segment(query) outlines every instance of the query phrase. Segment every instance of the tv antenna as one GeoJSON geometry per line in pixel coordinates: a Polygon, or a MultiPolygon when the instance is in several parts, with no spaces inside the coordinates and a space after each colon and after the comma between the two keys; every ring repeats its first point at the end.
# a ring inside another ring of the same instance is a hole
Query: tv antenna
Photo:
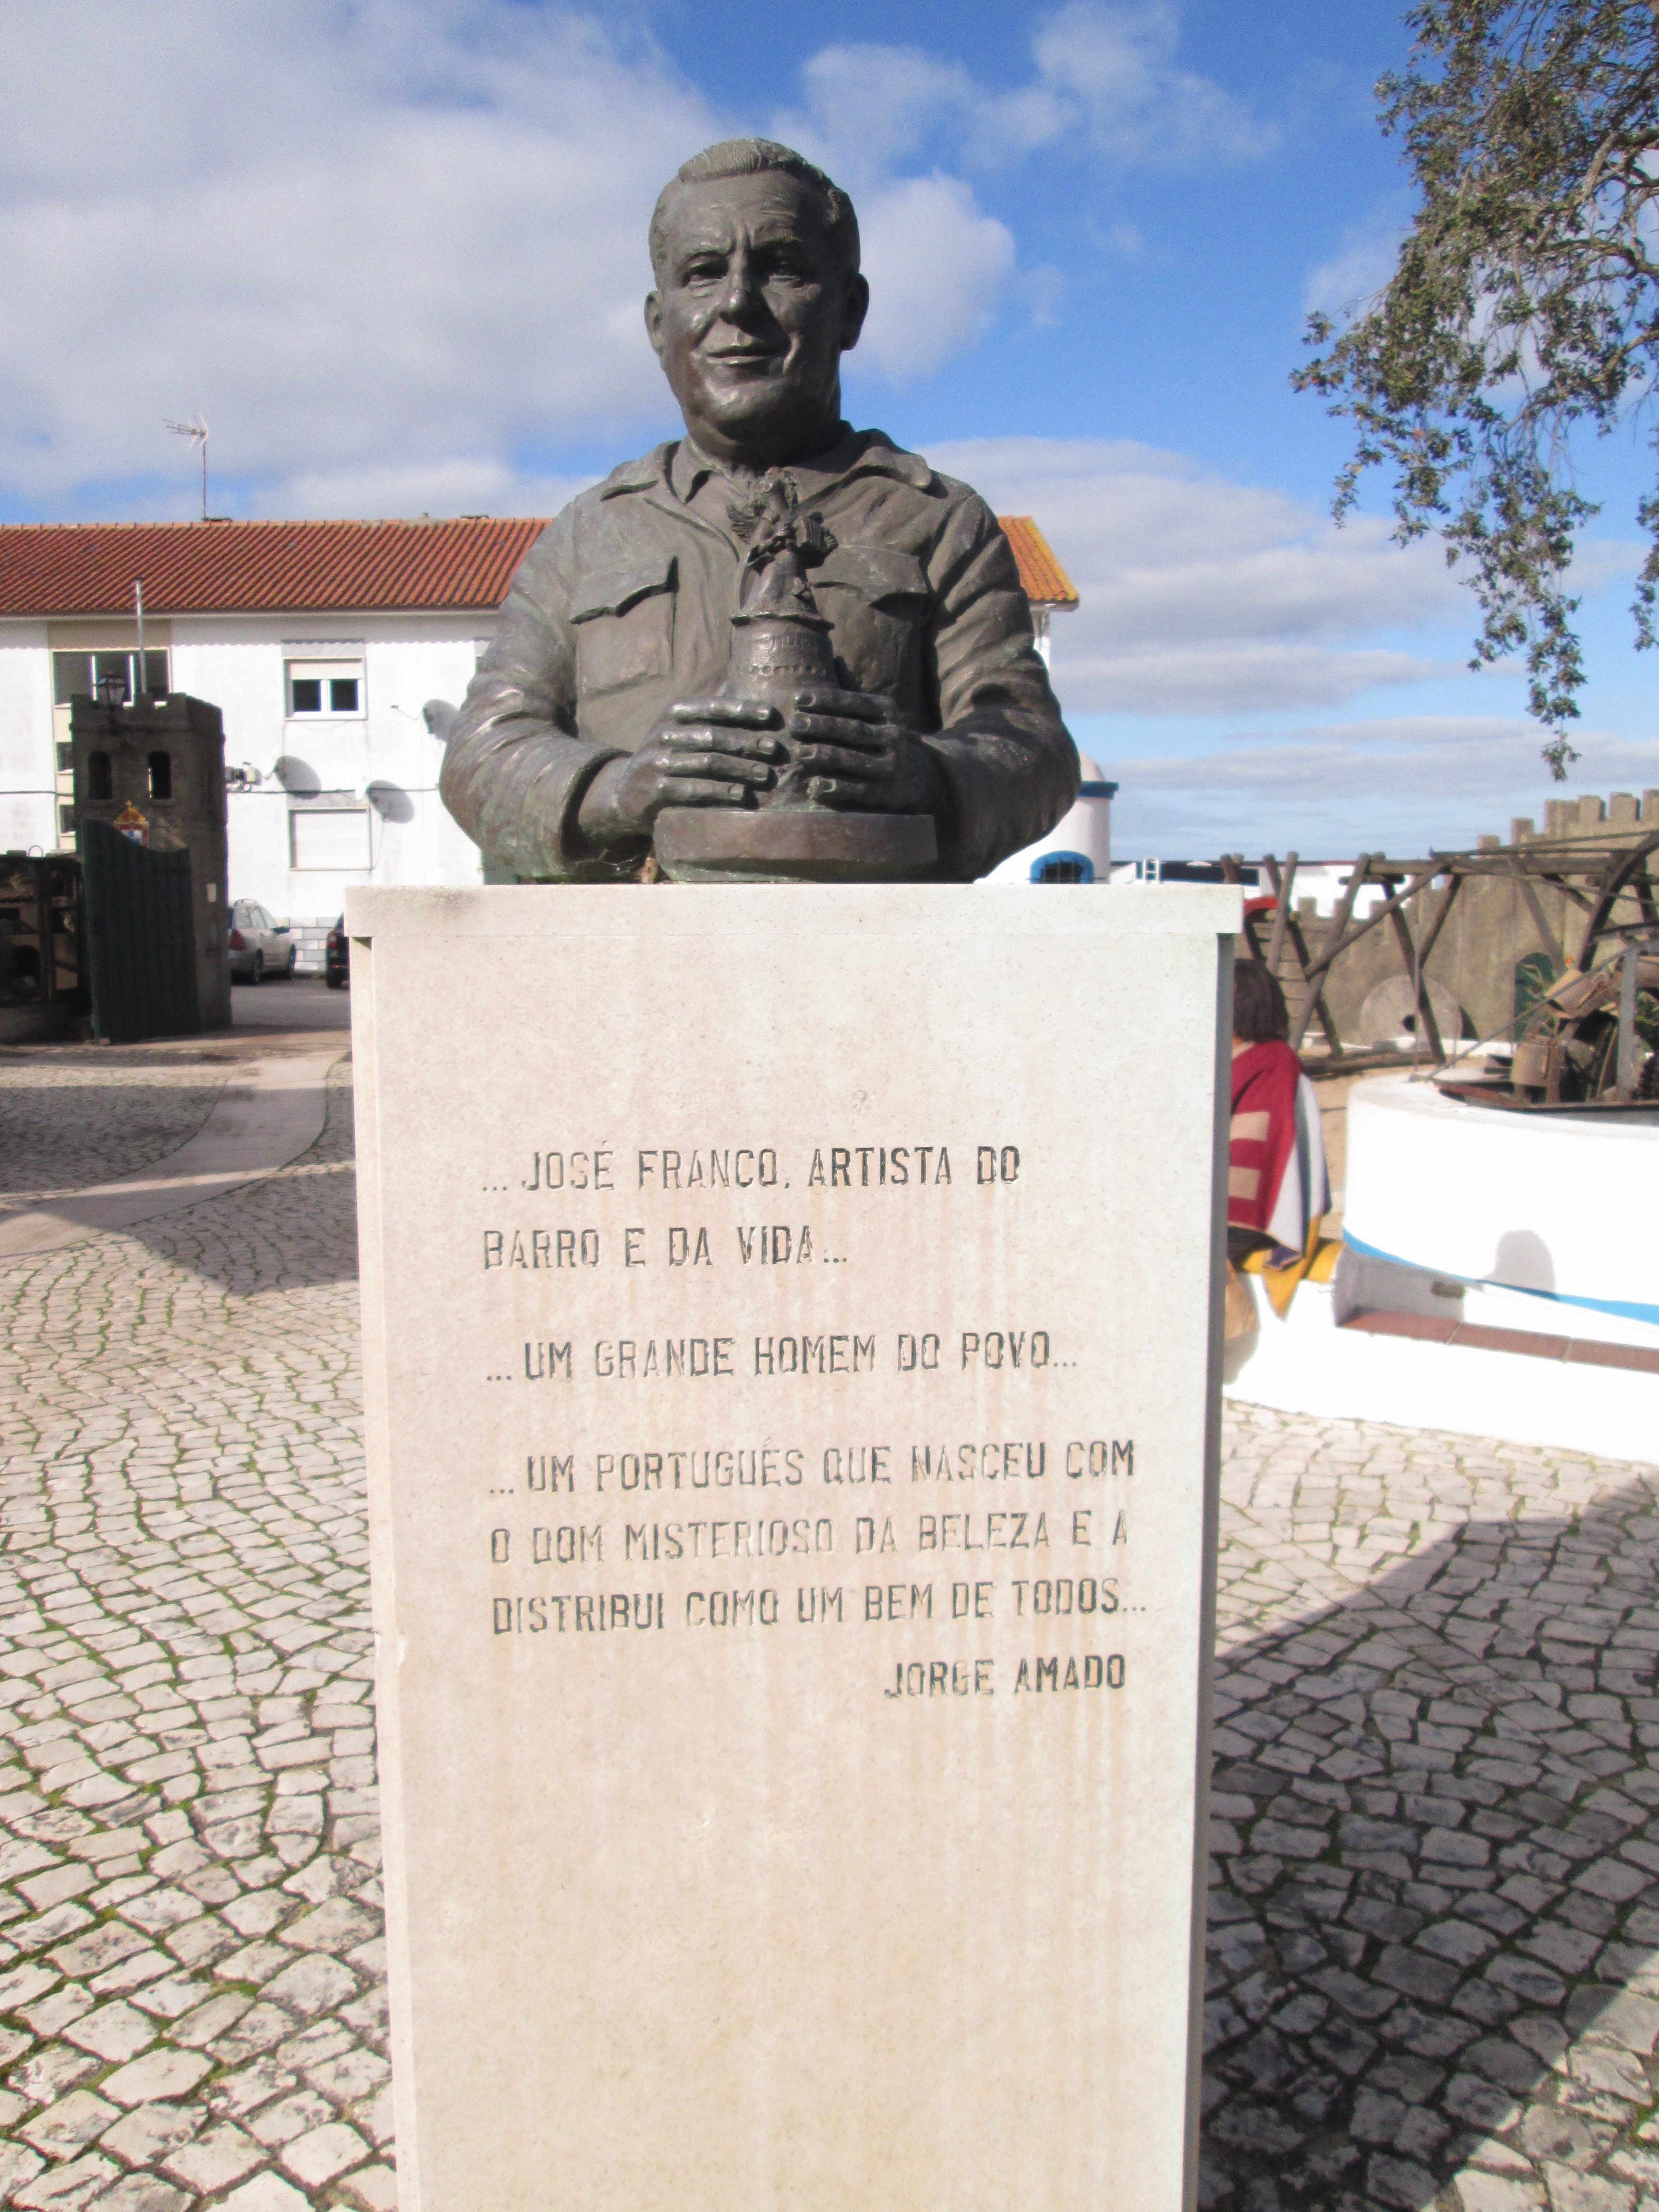
{"type": "Polygon", "coordinates": [[[167,419],[163,427],[170,433],[188,438],[199,449],[201,463],[201,486],[202,520],[208,520],[208,442],[210,432],[204,419],[198,416],[183,422],[167,419]]]}

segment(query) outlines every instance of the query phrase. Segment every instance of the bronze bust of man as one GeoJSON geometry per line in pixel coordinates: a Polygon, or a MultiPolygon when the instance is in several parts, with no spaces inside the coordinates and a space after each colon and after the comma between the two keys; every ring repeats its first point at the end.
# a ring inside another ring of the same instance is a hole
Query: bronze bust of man
{"type": "Polygon", "coordinates": [[[852,204],[822,173],[783,146],[745,139],[714,146],[685,163],[659,198],[650,229],[655,287],[646,301],[647,330],[683,413],[687,435],[620,468],[556,517],[524,559],[449,739],[441,786],[449,810],[488,856],[526,880],[602,881],[638,878],[659,839],[670,873],[769,873],[766,867],[674,866],[668,850],[740,848],[772,809],[808,841],[809,860],[769,872],[970,880],[1049,830],[1075,799],[1079,767],[1038,653],[1011,549],[984,501],[875,431],[854,432],[841,419],[840,354],[857,342],[868,302],[852,204]],[[860,866],[865,847],[910,853],[910,862],[860,866]]]}

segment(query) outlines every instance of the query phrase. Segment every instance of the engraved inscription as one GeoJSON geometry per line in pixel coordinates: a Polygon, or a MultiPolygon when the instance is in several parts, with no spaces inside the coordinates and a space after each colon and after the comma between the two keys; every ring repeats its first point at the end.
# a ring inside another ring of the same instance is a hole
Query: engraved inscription
{"type": "Polygon", "coordinates": [[[973,1294],[958,1312],[942,1298],[893,1328],[859,1311],[867,1297],[857,1230],[870,1206],[896,1204],[898,1234],[937,1254],[952,1237],[1012,1234],[1045,1164],[1013,1138],[969,1133],[912,1139],[635,1140],[624,1130],[532,1147],[526,1166],[480,1177],[486,1204],[514,1198],[521,1218],[488,1221],[474,1234],[498,1346],[487,1380],[525,1385],[521,1480],[507,1468],[483,1472],[479,1546],[491,1640],[610,1637],[619,1656],[664,1636],[832,1636],[871,1656],[868,1686],[895,1707],[953,1707],[1123,1688],[1127,1655],[1099,1647],[1102,1622],[1128,1631],[1141,1612],[1129,1517],[1136,1454],[1083,1354],[1013,1297],[1000,1312],[973,1294]],[[857,1405],[886,1407],[913,1395],[917,1429],[895,1437],[859,1415],[857,1405]],[[893,1652],[891,1636],[920,1626],[945,1643],[933,1653],[893,1652]],[[1091,1420],[1078,1419],[1079,1390],[1097,1400],[1091,1420]]]}

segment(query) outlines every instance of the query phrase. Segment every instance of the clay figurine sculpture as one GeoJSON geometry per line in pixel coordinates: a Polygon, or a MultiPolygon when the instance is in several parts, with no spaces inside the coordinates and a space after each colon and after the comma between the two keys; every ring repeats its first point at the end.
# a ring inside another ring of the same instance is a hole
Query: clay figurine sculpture
{"type": "Polygon", "coordinates": [[[856,343],[869,301],[851,202],[820,172],[783,146],[744,139],[715,146],[685,163],[659,198],[649,235],[655,286],[646,301],[646,327],[684,416],[687,435],[620,468],[555,518],[523,560],[449,738],[441,785],[450,811],[491,862],[527,881],[971,879],[1048,832],[1075,799],[1079,766],[1039,656],[1010,547],[984,501],[875,431],[854,432],[841,418],[840,355],[856,343]]]}

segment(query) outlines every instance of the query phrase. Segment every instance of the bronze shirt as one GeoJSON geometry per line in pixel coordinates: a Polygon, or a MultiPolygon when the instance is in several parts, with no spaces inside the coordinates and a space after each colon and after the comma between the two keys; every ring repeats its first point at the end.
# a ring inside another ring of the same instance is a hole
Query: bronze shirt
{"type": "MultiPolygon", "coordinates": [[[[745,550],[724,519],[732,485],[684,439],[620,467],[550,523],[521,562],[451,735],[441,781],[446,805],[488,857],[526,880],[607,881],[635,875],[647,847],[599,854],[586,847],[576,823],[583,793],[603,763],[635,747],[672,702],[712,696],[724,678],[745,550]]],[[[892,697],[899,720],[928,741],[950,793],[950,818],[939,822],[941,879],[969,880],[1048,831],[1076,799],[1079,767],[1039,654],[1011,548],[983,500],[876,432],[847,431],[830,451],[790,469],[803,508],[821,514],[836,544],[810,576],[847,687],[892,697]]]]}

